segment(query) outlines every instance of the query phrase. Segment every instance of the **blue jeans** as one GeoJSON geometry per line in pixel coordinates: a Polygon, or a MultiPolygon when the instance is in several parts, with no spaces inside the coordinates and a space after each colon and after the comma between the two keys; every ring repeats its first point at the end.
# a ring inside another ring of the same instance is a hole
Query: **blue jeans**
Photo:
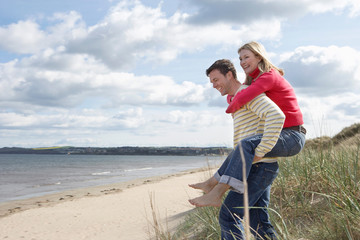
{"type": "MultiPolygon", "coordinates": [[[[249,201],[250,206],[253,206],[266,208],[269,205],[271,184],[277,175],[278,167],[277,163],[260,163],[252,165],[253,160],[255,153],[255,149],[261,141],[262,135],[256,135],[244,139],[240,141],[245,159],[246,175],[248,183],[249,201]],[[271,170],[260,170],[265,167],[271,170]],[[262,183],[255,181],[264,181],[262,183]]],[[[235,233],[238,228],[239,224],[235,225],[234,217],[226,217],[225,210],[227,208],[227,215],[232,216],[231,212],[235,210],[234,206],[243,206],[243,201],[242,194],[244,191],[243,181],[242,163],[239,146],[237,146],[228,156],[214,176],[219,183],[224,183],[230,185],[232,190],[224,202],[221,210],[219,219],[222,230],[225,234],[230,230],[235,233]]],[[[305,134],[293,130],[285,129],[280,134],[278,141],[271,152],[267,153],[264,157],[283,157],[296,155],[301,151],[305,143],[305,134]]],[[[266,210],[252,209],[250,212],[251,226],[256,229],[271,236],[271,232],[274,232],[272,227],[266,210]],[[252,226],[259,226],[259,228],[255,228],[252,226]]],[[[226,239],[234,239],[230,234],[226,239]]],[[[239,213],[235,212],[240,216],[244,216],[239,213]]]]}
{"type": "MultiPolygon", "coordinates": [[[[250,171],[255,154],[255,149],[261,141],[262,134],[258,134],[241,140],[237,147],[231,152],[218,170],[214,176],[219,183],[223,183],[227,184],[231,186],[233,190],[243,193],[243,174],[242,170],[243,164],[241,157],[239,145],[241,144],[243,151],[245,161],[246,165],[246,177],[248,176],[250,171]]],[[[304,146],[305,142],[305,134],[292,130],[286,129],[281,131],[279,138],[276,144],[270,152],[265,155],[265,157],[283,157],[292,156],[297,154],[301,151],[304,146]]]]}
{"type": "MultiPolygon", "coordinates": [[[[258,163],[253,165],[250,171],[248,179],[248,193],[251,233],[258,239],[277,239],[275,230],[269,221],[269,217],[267,209],[270,201],[270,191],[272,183],[278,174],[278,162],[272,163],[258,163]]],[[[243,219],[244,213],[243,194],[231,190],[224,201],[220,210],[219,221],[221,228],[221,239],[229,240],[240,239],[244,239],[242,232],[243,232],[243,226],[239,218],[243,219]]]]}

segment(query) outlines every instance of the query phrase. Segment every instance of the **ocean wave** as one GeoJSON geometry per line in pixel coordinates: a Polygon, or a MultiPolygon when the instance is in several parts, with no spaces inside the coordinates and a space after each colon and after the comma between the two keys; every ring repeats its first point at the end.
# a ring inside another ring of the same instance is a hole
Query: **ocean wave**
{"type": "Polygon", "coordinates": [[[107,175],[111,173],[110,171],[108,171],[104,172],[92,173],[91,175],[95,176],[100,175],[107,175]]]}
{"type": "Polygon", "coordinates": [[[154,168],[151,167],[147,167],[145,168],[131,169],[124,170],[125,172],[140,171],[149,170],[154,168]]]}
{"type": "Polygon", "coordinates": [[[61,182],[58,182],[54,183],[49,183],[41,184],[33,185],[32,188],[37,188],[42,187],[46,186],[44,187],[48,186],[59,185],[61,185],[61,182]]]}

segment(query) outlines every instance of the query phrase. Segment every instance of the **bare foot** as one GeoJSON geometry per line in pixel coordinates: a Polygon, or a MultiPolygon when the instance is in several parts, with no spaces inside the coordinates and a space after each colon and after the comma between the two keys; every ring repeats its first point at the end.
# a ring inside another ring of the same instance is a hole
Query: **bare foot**
{"type": "Polygon", "coordinates": [[[222,197],[226,191],[230,188],[230,186],[226,184],[221,183],[219,184],[218,184],[208,193],[200,197],[194,198],[195,199],[190,199],[189,202],[193,205],[197,207],[212,206],[216,207],[220,207],[222,203],[222,197]]]}
{"type": "Polygon", "coordinates": [[[207,180],[206,181],[194,184],[189,184],[189,187],[193,187],[192,188],[201,190],[206,193],[209,193],[218,183],[218,181],[213,177],[212,177],[207,180]]]}

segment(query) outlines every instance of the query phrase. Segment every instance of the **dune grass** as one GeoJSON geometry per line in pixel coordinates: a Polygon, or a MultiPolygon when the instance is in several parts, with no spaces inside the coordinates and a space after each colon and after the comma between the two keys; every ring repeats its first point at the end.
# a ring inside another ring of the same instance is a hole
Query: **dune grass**
{"type": "MultiPolygon", "coordinates": [[[[324,142],[320,139],[309,143],[299,155],[289,158],[284,158],[279,161],[280,172],[272,186],[271,201],[269,209],[272,223],[276,228],[280,239],[289,240],[334,240],[347,239],[356,240],[360,238],[360,138],[358,134],[354,139],[338,142],[338,135],[335,142],[326,137],[324,142]]],[[[175,233],[169,234],[163,239],[220,240],[220,228],[218,222],[218,208],[205,207],[196,209],[186,217],[184,223],[180,225],[175,233]]]]}
{"type": "MultiPolygon", "coordinates": [[[[288,236],[282,234],[283,239],[325,239],[329,240],[336,239],[360,239],[360,164],[359,160],[360,148],[360,143],[356,143],[356,147],[333,146],[331,143],[325,148],[306,148],[302,153],[295,157],[282,160],[280,166],[281,172],[274,183],[272,190],[272,208],[276,209],[285,223],[289,234],[288,236]]],[[[279,217],[273,216],[273,221],[280,229],[279,217]]]]}

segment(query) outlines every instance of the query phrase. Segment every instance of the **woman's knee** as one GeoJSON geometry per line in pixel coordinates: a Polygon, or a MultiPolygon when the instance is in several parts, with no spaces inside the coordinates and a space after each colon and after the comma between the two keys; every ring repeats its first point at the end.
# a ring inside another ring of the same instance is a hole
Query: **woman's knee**
{"type": "Polygon", "coordinates": [[[293,156],[297,154],[302,150],[304,146],[305,140],[304,136],[302,134],[292,130],[283,130],[280,136],[278,141],[271,151],[264,156],[267,157],[288,157],[293,156]]]}
{"type": "Polygon", "coordinates": [[[240,142],[243,149],[252,149],[254,150],[258,145],[261,141],[262,137],[262,134],[257,134],[259,135],[256,135],[242,139],[240,142]]]}

